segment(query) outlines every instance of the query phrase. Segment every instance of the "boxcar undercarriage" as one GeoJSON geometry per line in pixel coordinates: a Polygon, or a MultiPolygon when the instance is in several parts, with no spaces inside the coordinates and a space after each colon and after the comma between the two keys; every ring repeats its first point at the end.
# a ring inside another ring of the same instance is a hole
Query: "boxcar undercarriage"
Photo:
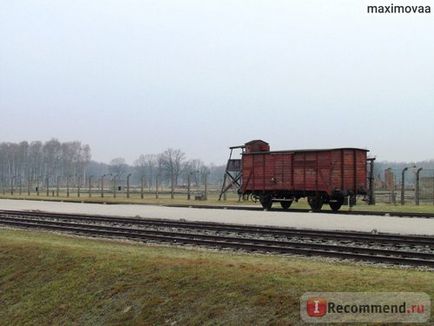
{"type": "Polygon", "coordinates": [[[264,209],[271,209],[272,205],[277,202],[280,203],[281,207],[285,210],[289,209],[294,201],[297,202],[302,198],[307,198],[308,203],[312,210],[313,211],[320,211],[324,204],[328,204],[332,211],[338,211],[344,203],[349,201],[352,206],[356,201],[356,195],[352,193],[345,193],[338,191],[334,192],[330,197],[326,192],[306,191],[283,191],[259,192],[243,193],[244,198],[248,197],[255,201],[259,201],[264,209]]]}

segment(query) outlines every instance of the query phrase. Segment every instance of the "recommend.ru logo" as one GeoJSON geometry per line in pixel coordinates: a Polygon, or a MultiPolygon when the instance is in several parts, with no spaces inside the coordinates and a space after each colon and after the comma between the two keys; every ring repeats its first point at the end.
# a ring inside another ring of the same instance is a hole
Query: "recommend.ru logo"
{"type": "Polygon", "coordinates": [[[360,322],[383,323],[420,323],[429,321],[431,310],[431,301],[428,294],[420,292],[314,292],[312,293],[305,293],[300,299],[300,314],[303,321],[310,323],[337,323],[360,322]]]}

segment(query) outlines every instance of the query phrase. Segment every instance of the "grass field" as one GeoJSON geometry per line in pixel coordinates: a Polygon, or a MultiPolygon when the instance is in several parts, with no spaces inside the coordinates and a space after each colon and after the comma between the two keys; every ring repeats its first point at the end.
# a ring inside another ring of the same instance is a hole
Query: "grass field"
{"type": "Polygon", "coordinates": [[[0,325],[28,324],[41,325],[63,324],[96,325],[108,324],[129,325],[168,324],[173,325],[225,324],[234,325],[269,324],[294,325],[299,324],[299,298],[305,291],[422,291],[434,296],[434,272],[375,267],[338,262],[326,262],[308,258],[256,255],[229,252],[156,246],[70,237],[47,233],[0,229],[0,325]]]}

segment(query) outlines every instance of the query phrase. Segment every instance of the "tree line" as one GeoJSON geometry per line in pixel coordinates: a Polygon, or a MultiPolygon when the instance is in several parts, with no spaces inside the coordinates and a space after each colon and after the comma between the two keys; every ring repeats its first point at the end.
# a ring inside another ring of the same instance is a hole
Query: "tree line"
{"type": "Polygon", "coordinates": [[[125,183],[128,174],[132,185],[144,183],[147,188],[155,187],[157,181],[160,186],[177,187],[186,185],[188,181],[194,186],[200,186],[206,177],[208,183],[217,185],[221,182],[224,172],[224,166],[207,165],[199,159],[187,159],[186,155],[182,150],[169,148],[161,153],[153,154],[141,154],[132,165],[127,164],[125,159],[121,157],[114,158],[108,164],[91,160],[91,150],[90,146],[79,141],[61,142],[54,138],[46,142],[36,141],[31,142],[25,141],[17,143],[6,142],[0,143],[0,178],[3,186],[12,183],[35,183],[49,178],[51,183],[59,181],[64,185],[68,177],[73,184],[79,182],[84,184],[89,177],[93,178],[94,182],[103,175],[116,176],[119,184],[125,183]]]}
{"type": "MultiPolygon", "coordinates": [[[[204,185],[205,177],[210,185],[217,185],[221,184],[225,169],[225,165],[207,165],[199,159],[188,159],[182,150],[170,148],[160,153],[154,154],[141,154],[131,165],[127,164],[125,159],[121,157],[115,158],[108,163],[97,162],[91,160],[91,150],[90,146],[79,141],[61,142],[55,138],[45,142],[37,141],[24,141],[17,143],[6,142],[0,143],[0,179],[3,185],[9,185],[13,180],[16,184],[20,182],[25,183],[29,182],[33,183],[44,180],[49,176],[52,184],[58,177],[63,185],[68,176],[74,184],[80,181],[83,185],[89,176],[93,177],[95,182],[103,175],[116,176],[118,184],[125,184],[128,174],[132,185],[138,185],[142,183],[148,188],[154,188],[157,180],[160,186],[173,187],[185,186],[190,181],[192,186],[204,185]]],[[[419,162],[375,162],[375,179],[384,180],[384,169],[391,168],[396,176],[397,182],[400,182],[401,172],[404,167],[423,167],[422,176],[434,176],[434,160],[419,162]]],[[[412,168],[406,175],[408,184],[414,183],[415,174],[411,172],[412,168]]]]}
{"type": "Polygon", "coordinates": [[[0,177],[3,183],[15,178],[27,182],[33,182],[41,178],[48,176],[64,176],[75,175],[84,176],[91,157],[91,151],[89,145],[85,145],[78,141],[66,142],[60,142],[54,138],[46,142],[36,141],[30,142],[24,141],[17,143],[0,143],[0,177]]]}
{"type": "Polygon", "coordinates": [[[120,157],[112,159],[109,164],[91,161],[88,168],[88,174],[98,176],[105,174],[113,176],[118,176],[119,183],[125,183],[127,175],[130,175],[132,184],[139,184],[143,183],[148,189],[155,188],[157,181],[160,187],[186,187],[189,182],[193,186],[199,187],[205,183],[205,179],[211,185],[219,185],[222,181],[225,169],[225,165],[206,165],[201,159],[188,159],[182,150],[170,148],[160,153],[154,154],[141,154],[133,163],[133,165],[128,165],[124,158],[120,157]]]}

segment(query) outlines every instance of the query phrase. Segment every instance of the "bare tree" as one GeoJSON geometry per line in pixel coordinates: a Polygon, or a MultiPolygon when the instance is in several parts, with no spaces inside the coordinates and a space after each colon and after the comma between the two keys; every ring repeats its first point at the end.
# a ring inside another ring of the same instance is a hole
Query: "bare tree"
{"type": "Polygon", "coordinates": [[[185,175],[186,176],[190,175],[191,179],[191,180],[196,186],[196,188],[199,184],[201,176],[201,172],[203,168],[205,165],[201,160],[197,159],[192,159],[194,160],[189,160],[184,163],[184,166],[183,171],[185,175]]]}
{"type": "Polygon", "coordinates": [[[128,166],[126,163],[125,159],[121,157],[119,157],[111,160],[110,163],[109,172],[113,174],[114,175],[120,175],[125,174],[128,168],[128,166]]]}
{"type": "Polygon", "coordinates": [[[78,170],[81,171],[83,179],[87,178],[86,177],[86,168],[88,165],[91,159],[91,150],[89,145],[84,145],[81,149],[78,162],[78,170]]]}
{"type": "Polygon", "coordinates": [[[158,159],[157,155],[151,154],[147,154],[145,155],[143,154],[139,156],[139,158],[134,162],[135,168],[135,169],[140,178],[144,177],[149,188],[150,189],[157,172],[158,160],[158,159]]]}
{"type": "Polygon", "coordinates": [[[185,153],[178,149],[169,148],[161,154],[161,162],[163,168],[170,177],[171,191],[171,197],[174,198],[174,190],[177,185],[179,176],[181,172],[182,168],[182,164],[185,158],[185,153]]]}

